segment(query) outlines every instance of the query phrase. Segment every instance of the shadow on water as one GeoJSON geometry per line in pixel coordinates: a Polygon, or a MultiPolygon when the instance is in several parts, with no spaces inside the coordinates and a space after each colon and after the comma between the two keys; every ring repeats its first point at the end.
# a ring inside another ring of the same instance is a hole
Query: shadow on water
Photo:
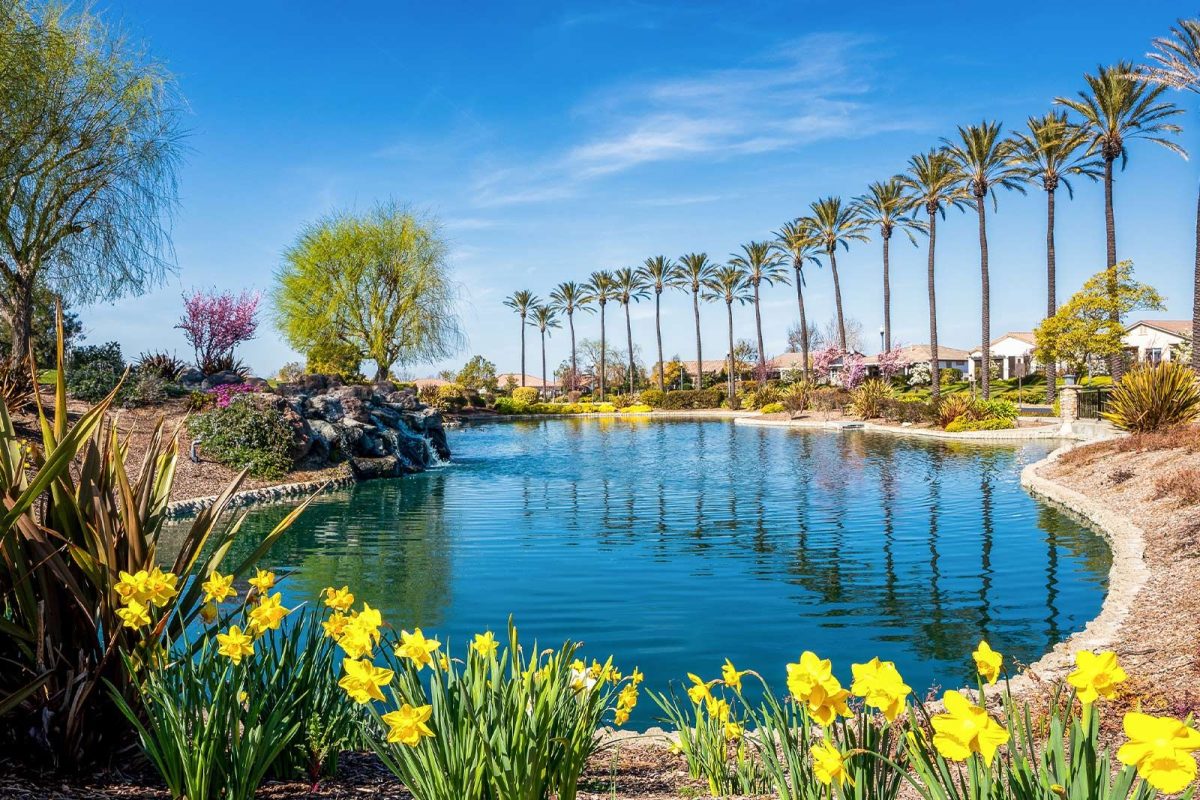
{"type": "MultiPolygon", "coordinates": [[[[580,638],[593,655],[613,653],[626,669],[639,664],[654,689],[690,670],[711,677],[726,657],[782,685],[784,665],[808,648],[832,659],[845,680],[851,663],[877,655],[894,661],[917,689],[969,681],[969,653],[982,636],[1004,652],[1028,663],[1099,612],[1111,556],[1103,541],[1073,520],[1028,496],[1019,485],[1020,467],[1045,455],[1053,442],[991,447],[901,438],[863,432],[837,434],[736,426],[723,421],[567,419],[465,427],[450,433],[455,463],[419,476],[363,484],[319,498],[267,557],[268,565],[289,576],[282,586],[290,602],[313,601],[323,586],[348,584],[396,627],[422,626],[455,643],[484,628],[500,629],[511,612],[525,633],[547,643],[580,638]]],[[[282,506],[251,511],[240,546],[243,552],[287,512],[282,506]]],[[[647,707],[635,724],[650,724],[653,712],[647,707]]]]}

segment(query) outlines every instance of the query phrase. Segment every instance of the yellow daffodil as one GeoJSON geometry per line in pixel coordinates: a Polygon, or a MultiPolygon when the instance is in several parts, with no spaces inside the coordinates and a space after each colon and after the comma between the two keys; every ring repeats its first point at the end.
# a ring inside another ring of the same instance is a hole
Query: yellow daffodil
{"type": "Polygon", "coordinates": [[[325,636],[336,641],[340,639],[347,626],[350,622],[351,618],[342,613],[334,612],[321,623],[324,630],[325,636]]]}
{"type": "Polygon", "coordinates": [[[848,782],[853,785],[846,763],[846,759],[837,748],[827,741],[821,741],[811,749],[813,773],[822,784],[829,785],[836,781],[841,786],[848,782]]]}
{"type": "Polygon", "coordinates": [[[202,585],[204,593],[204,602],[209,603],[220,603],[230,597],[238,595],[232,585],[234,578],[232,574],[224,576],[214,571],[202,585]]]}
{"type": "Polygon", "coordinates": [[[213,602],[207,602],[200,609],[200,616],[204,624],[211,624],[218,618],[218,608],[213,602]]]}
{"type": "Polygon", "coordinates": [[[1085,706],[1095,702],[1098,698],[1111,699],[1116,695],[1118,685],[1127,680],[1127,673],[1119,666],[1115,652],[1109,651],[1095,654],[1088,651],[1078,651],[1075,655],[1076,669],[1067,676],[1068,683],[1077,690],[1078,697],[1085,706]]]}
{"type": "Polygon", "coordinates": [[[913,690],[904,682],[893,661],[883,662],[877,657],[864,664],[852,664],[853,679],[851,689],[852,693],[863,698],[866,705],[878,709],[884,716],[887,721],[892,722],[903,712],[907,698],[913,690]]]}
{"type": "Polygon", "coordinates": [[[622,707],[631,710],[637,705],[639,693],[637,687],[632,684],[627,684],[618,695],[618,707],[622,707]]]}
{"type": "Polygon", "coordinates": [[[391,743],[399,743],[411,747],[417,746],[423,737],[433,737],[434,733],[428,724],[433,708],[429,705],[414,707],[405,702],[400,709],[383,715],[382,719],[388,727],[387,741],[391,743]]]}
{"type": "Polygon", "coordinates": [[[710,696],[706,702],[706,712],[710,718],[722,722],[726,722],[729,718],[731,711],[729,703],[725,700],[721,698],[714,698],[710,696]]]}
{"type": "Polygon", "coordinates": [[[1125,714],[1123,725],[1128,741],[1119,748],[1117,755],[1122,763],[1136,767],[1139,776],[1153,787],[1167,795],[1181,792],[1196,779],[1197,767],[1193,753],[1200,748],[1200,733],[1174,718],[1153,716],[1134,712],[1125,714]]]}
{"type": "Polygon", "coordinates": [[[401,637],[401,643],[395,650],[395,655],[411,660],[419,670],[432,663],[432,654],[436,652],[440,646],[440,641],[433,639],[427,639],[420,628],[415,628],[413,634],[402,630],[401,637]]]}
{"type": "Polygon", "coordinates": [[[144,604],[148,597],[148,581],[149,575],[144,569],[132,574],[125,571],[119,571],[119,582],[113,587],[119,596],[121,603],[126,605],[134,601],[144,604]]]}
{"type": "Polygon", "coordinates": [[[450,668],[450,660],[447,654],[443,653],[439,653],[437,659],[438,666],[443,671],[448,671],[450,668]]]}
{"type": "Polygon", "coordinates": [[[380,688],[390,683],[394,675],[393,671],[376,667],[369,659],[356,660],[345,658],[342,663],[344,675],[339,681],[339,686],[344,689],[349,697],[359,704],[364,704],[372,699],[381,701],[385,699],[380,688]]]}
{"type": "Polygon", "coordinates": [[[177,576],[169,572],[162,572],[158,567],[154,567],[148,575],[146,585],[146,598],[151,604],[163,606],[178,594],[177,585],[177,576]]]}
{"type": "Polygon", "coordinates": [[[363,611],[354,613],[345,624],[338,628],[337,643],[352,658],[363,658],[369,655],[381,637],[379,629],[382,622],[381,613],[364,602],[363,611]]]}
{"type": "Polygon", "coordinates": [[[730,659],[727,658],[722,668],[722,679],[725,685],[737,692],[741,692],[741,678],[748,671],[737,671],[730,659]]]}
{"type": "Polygon", "coordinates": [[[498,643],[491,631],[487,631],[483,634],[476,634],[471,645],[472,650],[484,658],[491,658],[496,654],[498,647],[498,643]]]}
{"type": "Polygon", "coordinates": [[[255,577],[249,579],[249,584],[257,590],[261,594],[267,593],[276,584],[276,575],[272,572],[257,568],[255,577]]]}
{"type": "Polygon", "coordinates": [[[981,640],[977,648],[972,654],[978,674],[984,678],[989,685],[994,685],[1000,674],[1003,659],[1001,654],[993,650],[986,641],[981,640]]]}
{"type": "Polygon", "coordinates": [[[281,622],[290,611],[282,606],[280,592],[273,595],[264,595],[260,604],[249,612],[249,624],[248,628],[255,636],[259,636],[269,630],[278,630],[281,622]]]}
{"type": "Polygon", "coordinates": [[[217,633],[217,640],[219,645],[218,652],[227,657],[235,664],[239,664],[243,657],[253,655],[254,651],[253,638],[242,631],[237,625],[230,627],[228,633],[217,633]]]}
{"type": "Polygon", "coordinates": [[[629,711],[619,706],[614,713],[614,723],[618,726],[624,725],[629,720],[629,711]]]}
{"type": "Polygon", "coordinates": [[[837,716],[849,717],[851,713],[846,702],[850,693],[842,688],[837,678],[830,677],[813,688],[806,701],[809,714],[814,719],[823,727],[828,727],[833,724],[837,716]]]}
{"type": "Polygon", "coordinates": [[[693,685],[687,689],[687,693],[692,703],[698,705],[712,699],[710,685],[694,674],[688,672],[688,678],[693,685]]]}
{"type": "Polygon", "coordinates": [[[151,623],[151,619],[149,615],[149,609],[147,606],[135,599],[131,599],[123,608],[118,609],[115,613],[122,621],[122,626],[132,629],[138,629],[146,626],[151,623]]]}
{"type": "Polygon", "coordinates": [[[821,659],[810,651],[805,651],[798,662],[787,665],[787,683],[789,690],[795,699],[806,704],[810,715],[822,726],[829,726],[838,715],[849,716],[850,712],[846,703],[849,694],[832,674],[831,662],[827,659],[821,659]]]}
{"type": "Polygon", "coordinates": [[[964,761],[974,752],[982,756],[986,764],[990,766],[998,747],[1008,742],[1009,734],[1005,728],[990,717],[985,709],[972,703],[957,691],[946,691],[943,700],[946,712],[932,717],[932,726],[934,731],[933,744],[942,756],[953,761],[964,761]]]}
{"type": "Polygon", "coordinates": [[[353,605],[355,597],[349,590],[346,585],[337,590],[332,586],[326,588],[323,593],[325,598],[324,602],[326,606],[338,612],[347,612],[353,605]]]}
{"type": "Polygon", "coordinates": [[[724,736],[726,740],[731,742],[739,740],[742,736],[744,732],[744,727],[739,723],[732,721],[726,721],[723,725],[724,736]]]}
{"type": "Polygon", "coordinates": [[[635,686],[640,685],[644,679],[643,673],[636,666],[630,674],[630,681],[635,686]]]}
{"type": "Polygon", "coordinates": [[[811,651],[804,651],[798,662],[787,665],[787,685],[790,693],[798,700],[805,700],[816,686],[832,677],[831,661],[827,659],[822,660],[811,651]]]}

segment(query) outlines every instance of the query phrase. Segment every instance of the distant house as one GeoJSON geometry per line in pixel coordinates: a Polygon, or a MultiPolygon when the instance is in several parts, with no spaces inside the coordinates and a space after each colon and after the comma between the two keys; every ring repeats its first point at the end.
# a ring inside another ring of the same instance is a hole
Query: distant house
{"type": "Polygon", "coordinates": [[[428,387],[435,388],[451,384],[451,382],[441,378],[419,378],[412,381],[412,382],[418,390],[424,389],[428,387]]]}
{"type": "MultiPolygon", "coordinates": [[[[1001,379],[1016,377],[1020,374],[1029,375],[1039,367],[1033,355],[1035,340],[1033,332],[1008,332],[990,342],[990,360],[1000,368],[1001,379]]],[[[982,368],[982,344],[971,351],[967,374],[973,381],[982,368]]]]}
{"type": "Polygon", "coordinates": [[[768,379],[782,379],[791,375],[798,375],[802,373],[804,365],[802,354],[795,352],[786,352],[767,360],[768,379]]]}
{"type": "Polygon", "coordinates": [[[1177,360],[1179,350],[1186,347],[1191,341],[1192,327],[1192,320],[1141,320],[1128,326],[1122,339],[1126,352],[1132,360],[1155,364],[1165,361],[1177,360]]]}
{"type": "Polygon", "coordinates": [[[520,373],[504,373],[497,375],[498,386],[503,389],[509,385],[510,381],[517,387],[524,386],[539,389],[544,394],[550,393],[560,388],[560,384],[549,379],[544,385],[541,377],[527,374],[524,375],[524,383],[520,373]]]}
{"type": "MultiPolygon", "coordinates": [[[[969,366],[969,354],[964,350],[939,344],[938,353],[938,369],[959,369],[965,373],[969,366]]],[[[908,374],[914,364],[921,363],[928,363],[931,359],[931,349],[929,344],[915,344],[897,348],[902,358],[908,365],[904,370],[904,374],[908,374]]],[[[878,355],[864,356],[864,363],[870,375],[878,375],[878,355]]]]}

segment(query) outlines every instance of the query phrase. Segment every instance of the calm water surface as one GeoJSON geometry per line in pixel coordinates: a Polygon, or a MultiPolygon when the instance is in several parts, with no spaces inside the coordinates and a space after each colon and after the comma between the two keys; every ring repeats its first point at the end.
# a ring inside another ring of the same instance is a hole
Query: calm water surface
{"type": "MultiPolygon", "coordinates": [[[[1021,466],[1044,456],[1054,445],[1046,441],[994,447],[907,439],[863,432],[836,433],[736,426],[726,421],[553,420],[464,427],[449,433],[455,462],[419,476],[367,483],[319,499],[266,558],[267,565],[288,576],[282,588],[291,601],[311,600],[324,586],[348,584],[397,628],[418,626],[456,644],[486,627],[501,631],[511,612],[523,634],[548,645],[580,638],[591,656],[613,654],[624,669],[639,665],[656,690],[692,671],[715,678],[723,659],[761,671],[782,691],[784,664],[807,648],[831,659],[846,682],[850,663],[877,655],[896,662],[914,689],[969,681],[969,653],[980,638],[1029,663],[1098,613],[1105,590],[1110,551],[1099,537],[1022,491],[1018,479],[1021,466]]],[[[252,512],[243,542],[269,530],[287,509],[271,506],[252,512]]],[[[650,724],[656,711],[647,698],[635,723],[650,724]]]]}

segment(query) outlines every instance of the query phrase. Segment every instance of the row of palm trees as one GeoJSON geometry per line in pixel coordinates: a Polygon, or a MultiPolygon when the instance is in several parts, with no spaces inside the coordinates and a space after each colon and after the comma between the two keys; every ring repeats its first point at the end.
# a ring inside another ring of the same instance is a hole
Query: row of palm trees
{"type": "MultiPolygon", "coordinates": [[[[576,388],[574,313],[600,310],[600,391],[605,392],[605,305],[614,299],[625,311],[630,387],[633,391],[633,348],[629,306],[654,294],[659,388],[663,389],[660,299],[665,287],[691,293],[696,331],[696,376],[702,376],[700,301],[722,301],[727,307],[730,354],[733,350],[733,304],[754,305],[760,379],[766,372],[760,301],[761,286],[795,282],[799,315],[802,368],[808,378],[809,352],[803,290],[807,265],[829,265],[833,283],[839,347],[846,349],[846,329],[836,253],[877,233],[882,244],[884,349],[891,350],[889,247],[894,232],[902,231],[915,246],[918,232],[927,238],[927,279],[931,369],[938,363],[935,269],[937,223],[950,208],[976,212],[980,259],[982,364],[990,364],[990,286],[987,223],[988,199],[995,210],[1000,189],[1024,193],[1030,185],[1046,193],[1047,316],[1056,313],[1055,202],[1060,185],[1074,198],[1073,178],[1083,177],[1103,183],[1107,266],[1117,264],[1116,229],[1113,205],[1114,168],[1118,160],[1124,170],[1132,141],[1145,140],[1186,156],[1172,137],[1182,130],[1173,120],[1183,110],[1161,97],[1170,86],[1200,93],[1200,20],[1182,20],[1167,37],[1155,40],[1150,66],[1119,62],[1085,75],[1086,88],[1075,97],[1057,97],[1048,113],[1027,118],[1026,128],[1005,137],[1001,124],[993,120],[960,127],[938,146],[910,158],[904,172],[869,186],[866,193],[848,203],[833,195],[811,203],[809,213],[783,225],[770,241],[752,241],[718,265],[704,253],[688,253],[673,261],[661,255],[646,259],[641,267],[594,272],[585,283],[565,282],[554,288],[545,304],[530,291],[518,291],[504,301],[522,317],[522,375],[525,371],[524,326],[531,317],[542,333],[543,383],[545,379],[545,335],[562,313],[570,325],[572,388],[576,388]]],[[[1200,196],[1197,211],[1193,341],[1200,341],[1200,196]]],[[[990,396],[990,369],[981,369],[981,395],[990,396]]],[[[1047,365],[1047,383],[1052,400],[1055,384],[1054,365],[1047,365]]],[[[1115,356],[1109,370],[1118,378],[1123,364],[1115,356]]],[[[1200,372],[1200,348],[1193,348],[1193,368],[1200,372]]],[[[939,383],[934,380],[931,391],[936,401],[939,383]]],[[[733,394],[733,370],[728,391],[733,394]]]]}

